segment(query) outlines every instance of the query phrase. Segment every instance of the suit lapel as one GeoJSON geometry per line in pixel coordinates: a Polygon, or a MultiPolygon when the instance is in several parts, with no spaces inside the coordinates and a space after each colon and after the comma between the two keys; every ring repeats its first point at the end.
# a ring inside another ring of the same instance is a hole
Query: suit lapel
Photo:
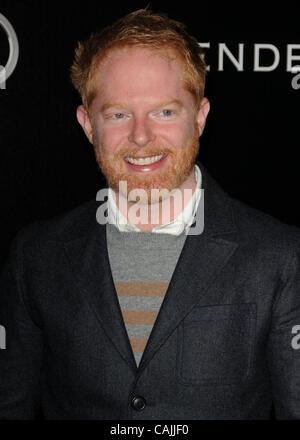
{"type": "MultiPolygon", "coordinates": [[[[207,173],[202,165],[198,163],[202,173],[202,185],[205,194],[204,210],[204,232],[199,235],[188,235],[184,245],[156,321],[139,365],[139,373],[143,370],[154,354],[195,305],[202,305],[217,304],[222,301],[222,291],[214,292],[214,297],[207,291],[222,270],[239,245],[235,242],[236,234],[236,229],[234,224],[230,199],[207,173]]],[[[200,203],[198,209],[202,209],[200,203]]]]}
{"type": "MultiPolygon", "coordinates": [[[[111,341],[119,352],[122,357],[135,372],[137,368],[136,364],[126,330],[112,276],[107,249],[106,234],[106,229],[105,225],[99,225],[93,216],[92,225],[88,234],[83,237],[71,241],[65,244],[65,249],[69,259],[72,271],[80,290],[83,294],[104,330],[107,336],[111,341]]],[[[98,207],[95,206],[94,216],[98,207]]]]}

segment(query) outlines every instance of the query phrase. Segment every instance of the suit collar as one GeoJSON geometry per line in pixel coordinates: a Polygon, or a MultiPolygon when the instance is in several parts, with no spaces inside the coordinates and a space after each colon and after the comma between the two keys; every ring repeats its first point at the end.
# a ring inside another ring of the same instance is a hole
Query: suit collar
{"type": "Polygon", "coordinates": [[[198,161],[197,163],[201,170],[202,174],[202,187],[204,190],[204,196],[205,200],[204,205],[205,213],[204,217],[205,227],[205,234],[212,236],[214,235],[233,234],[237,232],[232,205],[232,200],[212,177],[203,165],[198,161]]]}

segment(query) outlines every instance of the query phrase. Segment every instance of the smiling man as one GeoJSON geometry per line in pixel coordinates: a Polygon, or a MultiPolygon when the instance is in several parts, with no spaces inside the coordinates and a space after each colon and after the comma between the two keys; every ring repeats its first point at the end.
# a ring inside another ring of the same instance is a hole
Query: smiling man
{"type": "Polygon", "coordinates": [[[0,280],[0,324],[5,329],[6,343],[0,354],[0,419],[34,419],[42,412],[46,419],[150,420],[233,419],[269,419],[273,405],[278,419],[300,419],[300,352],[299,348],[300,308],[299,229],[284,224],[233,199],[222,190],[197,159],[199,144],[209,110],[209,101],[204,96],[206,66],[197,40],[187,33],[183,25],[162,14],[140,9],[124,17],[78,45],[71,71],[72,82],[81,95],[82,103],[77,110],[77,118],[93,148],[99,167],[107,181],[108,222],[98,222],[99,203],[93,200],[67,213],[45,222],[37,222],[25,228],[16,237],[0,280]],[[198,234],[191,233],[196,219],[204,217],[205,224],[198,234]],[[131,215],[129,208],[137,207],[142,213],[138,216],[131,215]]]}
{"type": "MultiPolygon", "coordinates": [[[[137,47],[111,50],[109,59],[104,62],[94,82],[99,91],[91,106],[89,118],[83,105],[78,108],[78,119],[89,139],[94,145],[96,155],[99,165],[111,188],[118,191],[120,182],[126,183],[126,190],[130,192],[138,188],[145,190],[145,199],[141,198],[140,203],[153,203],[158,202],[152,189],[166,189],[170,192],[174,189],[190,189],[194,191],[196,187],[194,166],[199,147],[198,139],[203,130],[209,107],[208,100],[204,97],[200,103],[200,109],[196,111],[196,103],[192,94],[184,88],[181,66],[174,55],[167,56],[161,52],[137,47]]],[[[125,194],[121,183],[120,188],[125,194]]]]}
{"type": "MultiPolygon", "coordinates": [[[[150,35],[146,26],[142,31],[144,17],[150,18],[149,13],[131,15],[140,26],[139,30],[127,28],[125,20],[114,35],[111,29],[101,34],[93,40],[79,46],[75,63],[72,67],[72,78],[74,84],[82,94],[85,105],[78,108],[77,117],[94,148],[99,167],[106,178],[110,188],[117,193],[116,203],[119,209],[119,197],[127,197],[128,192],[132,194],[133,199],[128,198],[128,207],[138,200],[136,196],[139,189],[139,204],[152,204],[152,211],[148,210],[149,218],[140,218],[139,229],[152,232],[151,213],[156,208],[160,225],[167,216],[172,222],[190,201],[187,190],[194,194],[196,183],[194,167],[199,148],[199,137],[203,131],[209,108],[209,101],[203,97],[206,65],[203,60],[201,49],[193,38],[184,34],[183,27],[173,22],[173,36],[169,40],[170,29],[161,30],[160,35],[150,35]],[[85,56],[93,42],[94,53],[90,55],[98,69],[85,84],[85,56]],[[188,40],[194,53],[189,52],[188,48],[184,46],[184,36],[188,40]],[[105,47],[109,36],[109,49],[105,47]],[[175,45],[183,47],[179,52],[175,45]],[[194,55],[194,63],[188,58],[194,55]],[[180,31],[182,35],[175,33],[180,31]]],[[[151,17],[158,27],[162,25],[162,19],[158,16],[151,17]]]]}

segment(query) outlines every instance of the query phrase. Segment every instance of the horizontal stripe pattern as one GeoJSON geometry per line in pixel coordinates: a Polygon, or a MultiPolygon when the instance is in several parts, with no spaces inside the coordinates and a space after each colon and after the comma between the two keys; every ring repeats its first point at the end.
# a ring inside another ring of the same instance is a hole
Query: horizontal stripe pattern
{"type": "Polygon", "coordinates": [[[157,317],[166,292],[168,287],[168,283],[124,283],[120,282],[115,284],[115,286],[119,301],[125,326],[137,365],[139,365],[139,363],[157,317]]]}
{"type": "MultiPolygon", "coordinates": [[[[135,339],[141,339],[148,340],[158,314],[183,248],[187,235],[183,233],[176,235],[165,233],[150,233],[124,232],[119,230],[117,226],[107,223],[106,228],[107,248],[112,277],[114,282],[116,294],[118,296],[121,310],[124,314],[124,323],[130,342],[135,339]]],[[[142,356],[141,352],[135,351],[136,343],[132,342],[134,356],[138,365],[142,356]]]]}

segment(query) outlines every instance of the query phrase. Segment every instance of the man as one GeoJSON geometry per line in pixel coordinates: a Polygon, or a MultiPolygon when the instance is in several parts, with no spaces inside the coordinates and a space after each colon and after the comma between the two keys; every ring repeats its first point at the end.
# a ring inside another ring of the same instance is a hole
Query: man
{"type": "Polygon", "coordinates": [[[0,351],[0,419],[35,418],[41,408],[45,419],[269,419],[273,403],[277,419],[300,419],[300,357],[299,342],[300,308],[299,231],[246,206],[226,195],[197,160],[199,142],[209,110],[209,102],[204,96],[205,63],[197,41],[187,33],[182,25],[161,14],[141,10],[130,14],[78,46],[72,69],[72,82],[81,94],[83,104],[77,109],[77,118],[94,149],[97,161],[108,183],[107,213],[109,222],[104,223],[99,211],[106,204],[93,201],[47,222],[38,222],[24,229],[15,240],[1,278],[0,322],[6,331],[6,348],[0,351]],[[191,232],[204,215],[204,227],[196,233],[191,232]]]}

